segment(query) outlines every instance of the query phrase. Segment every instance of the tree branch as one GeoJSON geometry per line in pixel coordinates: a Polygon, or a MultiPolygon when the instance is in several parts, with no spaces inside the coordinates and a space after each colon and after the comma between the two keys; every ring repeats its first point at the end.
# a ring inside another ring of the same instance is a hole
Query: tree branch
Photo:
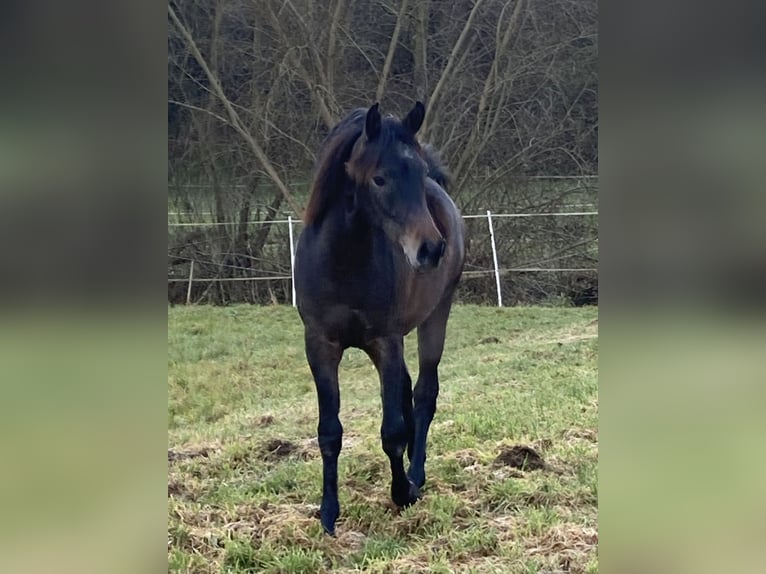
{"type": "MultiPolygon", "coordinates": [[[[481,132],[482,119],[497,83],[499,66],[502,55],[507,53],[507,49],[510,39],[518,24],[519,18],[524,0],[516,0],[513,12],[502,36],[501,31],[505,12],[511,1],[504,5],[497,23],[496,30],[494,55],[490,69],[485,79],[479,101],[476,119],[462,153],[457,163],[456,173],[463,174],[455,188],[459,189],[464,181],[468,171],[473,165],[489,139],[491,132],[490,126],[485,123],[484,136],[480,138],[481,132]]],[[[502,106],[495,106],[496,112],[492,124],[496,124],[502,106]]]]}
{"type": "Polygon", "coordinates": [[[207,114],[217,119],[223,123],[223,124],[231,126],[231,122],[224,117],[217,114],[207,109],[196,106],[182,102],[168,99],[167,102],[176,105],[189,109],[202,112],[207,114]]]}
{"type": "Polygon", "coordinates": [[[345,0],[337,0],[336,6],[332,16],[332,20],[330,25],[329,34],[327,56],[327,78],[328,84],[332,87],[334,84],[334,62],[337,31],[341,14],[345,7],[345,0]]]}
{"type": "Polygon", "coordinates": [[[405,13],[408,6],[408,0],[403,0],[397,17],[397,21],[390,41],[383,69],[379,78],[379,82],[376,92],[376,101],[380,102],[382,100],[385,88],[385,83],[387,79],[397,45],[405,13]]]}
{"type": "Polygon", "coordinates": [[[220,80],[212,71],[200,52],[189,31],[179,19],[171,5],[168,3],[168,12],[171,19],[181,34],[184,41],[194,57],[207,76],[215,92],[225,109],[235,130],[241,134],[271,179],[282,193],[290,206],[297,215],[302,212],[286,185],[261,147],[250,132],[245,128],[239,116],[224,92],[220,80]]]}
{"type": "Polygon", "coordinates": [[[484,0],[476,0],[467,20],[451,52],[446,65],[429,99],[426,109],[423,132],[427,134],[427,127],[429,118],[433,109],[436,105],[442,89],[448,79],[460,51],[467,37],[473,22],[484,0]]]}
{"type": "Polygon", "coordinates": [[[309,72],[296,54],[294,48],[281,24],[280,18],[274,12],[270,4],[268,10],[274,27],[278,32],[287,51],[288,56],[292,62],[294,68],[313,96],[319,107],[320,115],[327,128],[331,128],[337,121],[322,93],[323,88],[332,98],[331,87],[327,83],[320,58],[308,35],[310,30],[293,4],[289,0],[285,3],[291,10],[297,21],[303,28],[309,42],[307,46],[317,73],[320,77],[319,83],[313,81],[309,72]]]}

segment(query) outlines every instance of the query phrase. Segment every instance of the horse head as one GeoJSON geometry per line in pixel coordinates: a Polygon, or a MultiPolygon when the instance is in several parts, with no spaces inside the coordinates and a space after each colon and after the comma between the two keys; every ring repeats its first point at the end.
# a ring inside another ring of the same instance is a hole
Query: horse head
{"type": "Polygon", "coordinates": [[[382,117],[377,103],[370,107],[366,114],[363,132],[357,140],[345,165],[346,172],[352,183],[346,202],[347,215],[353,218],[360,214],[373,224],[381,227],[391,242],[400,246],[410,266],[416,270],[421,271],[438,266],[447,245],[443,236],[437,228],[427,206],[426,195],[428,168],[416,135],[424,120],[425,109],[421,101],[417,103],[402,121],[390,116],[382,117]]]}

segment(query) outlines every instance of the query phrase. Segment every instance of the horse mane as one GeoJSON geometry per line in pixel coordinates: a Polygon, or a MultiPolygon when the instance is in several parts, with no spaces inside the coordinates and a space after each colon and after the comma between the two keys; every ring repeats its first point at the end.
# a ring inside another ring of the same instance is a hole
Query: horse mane
{"type": "MultiPolygon", "coordinates": [[[[325,214],[329,206],[337,200],[337,196],[342,192],[347,175],[345,164],[349,159],[356,142],[363,132],[367,108],[357,108],[332,128],[321,144],[316,163],[308,202],[303,214],[303,222],[307,225],[320,221],[325,214]]],[[[431,144],[420,146],[415,139],[415,145],[428,166],[427,176],[436,182],[449,193],[451,185],[451,177],[438,152],[431,144]]],[[[385,129],[384,134],[391,136],[385,129]]]]}
{"type": "Polygon", "coordinates": [[[442,160],[440,153],[430,144],[421,145],[422,155],[423,159],[426,161],[428,168],[427,176],[438,184],[449,194],[452,181],[451,175],[442,160]]]}
{"type": "Polygon", "coordinates": [[[345,163],[349,158],[353,147],[363,130],[367,109],[358,107],[332,128],[321,144],[317,159],[308,202],[303,215],[304,224],[308,225],[321,219],[337,194],[341,192],[345,176],[345,163]]]}

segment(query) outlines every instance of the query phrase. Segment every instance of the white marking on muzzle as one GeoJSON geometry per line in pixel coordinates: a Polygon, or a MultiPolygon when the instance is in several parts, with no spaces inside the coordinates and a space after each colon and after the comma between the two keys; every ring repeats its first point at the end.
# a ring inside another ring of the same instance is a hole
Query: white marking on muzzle
{"type": "Polygon", "coordinates": [[[400,240],[400,244],[406,257],[408,262],[412,268],[417,269],[420,267],[418,260],[419,243],[414,237],[407,235],[400,240]]]}

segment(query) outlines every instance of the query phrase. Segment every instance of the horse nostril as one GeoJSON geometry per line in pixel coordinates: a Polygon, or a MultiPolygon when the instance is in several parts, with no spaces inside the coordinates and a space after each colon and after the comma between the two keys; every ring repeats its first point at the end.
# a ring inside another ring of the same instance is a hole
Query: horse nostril
{"type": "Polygon", "coordinates": [[[429,259],[429,250],[427,242],[422,242],[418,250],[417,257],[417,262],[421,265],[425,264],[429,259]]]}
{"type": "Polygon", "coordinates": [[[438,259],[440,259],[444,254],[446,247],[446,242],[443,238],[439,243],[438,259]]]}

